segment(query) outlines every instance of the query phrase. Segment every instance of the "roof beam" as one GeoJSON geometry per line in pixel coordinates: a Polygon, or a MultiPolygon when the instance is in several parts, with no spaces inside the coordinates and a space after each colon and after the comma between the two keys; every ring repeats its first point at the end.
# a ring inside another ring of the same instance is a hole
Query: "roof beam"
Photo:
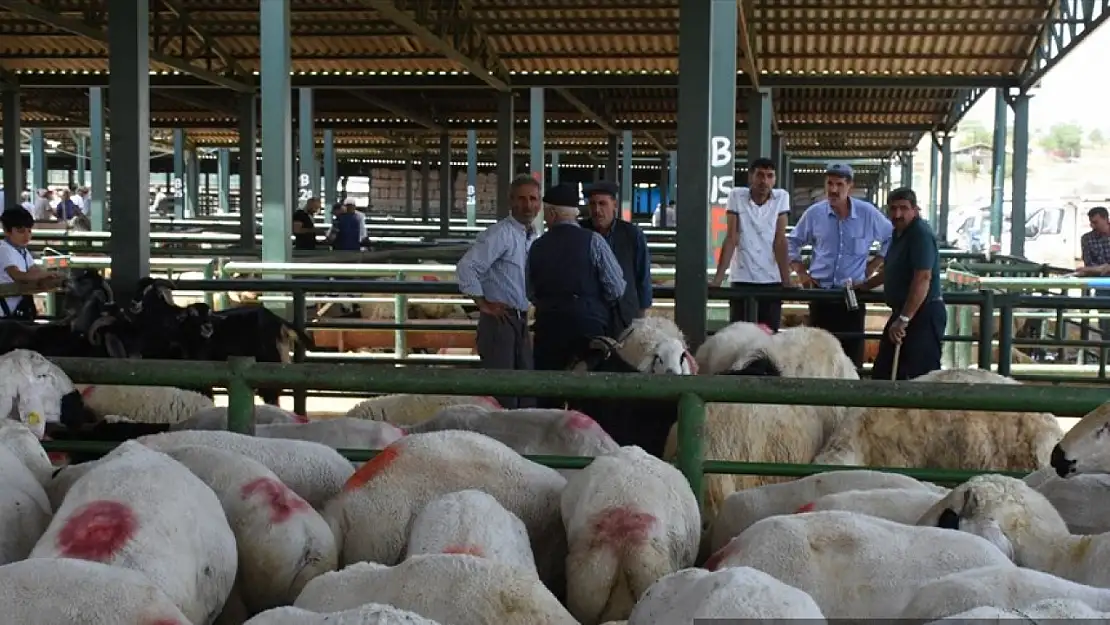
{"type": "Polygon", "coordinates": [[[668,148],[662,143],[656,135],[649,131],[644,131],[643,133],[644,137],[648,139],[655,147],[659,152],[664,153],[669,152],[668,148]]]}
{"type": "MultiPolygon", "coordinates": [[[[56,28],[97,42],[107,46],[109,41],[107,32],[77,19],[62,16],[23,0],[0,0],[0,7],[56,28]]],[[[243,92],[254,92],[253,86],[196,66],[183,59],[174,57],[152,50],[149,55],[151,61],[161,64],[216,86],[243,92]]],[[[103,83],[107,83],[107,73],[105,73],[103,83]]]]}
{"type": "MultiPolygon", "coordinates": [[[[407,12],[397,7],[393,0],[369,0],[369,4],[385,18],[397,24],[423,43],[461,66],[488,85],[499,91],[509,91],[510,75],[483,33],[472,19],[469,3],[465,0],[457,0],[452,3],[440,2],[441,10],[444,6],[459,7],[461,15],[445,16],[442,11],[437,15],[437,27],[445,36],[438,35],[407,12]]],[[[425,7],[420,2],[417,7],[425,7]]]]}
{"type": "Polygon", "coordinates": [[[233,55],[218,41],[209,35],[203,27],[197,25],[189,16],[188,12],[178,5],[177,0],[160,0],[161,4],[182,23],[184,27],[202,42],[205,47],[212,51],[216,56],[233,75],[242,79],[246,82],[250,82],[250,74],[243,69],[233,55]]]}
{"type": "Polygon", "coordinates": [[[614,135],[619,134],[610,122],[574,95],[566,88],[554,88],[559,95],[587,118],[591,120],[610,135],[614,135]]]}
{"type": "Polygon", "coordinates": [[[983,96],[989,89],[981,88],[973,89],[962,90],[956,100],[952,104],[943,126],[944,129],[951,130],[955,128],[963,118],[983,96]]]}
{"type": "Polygon", "coordinates": [[[443,126],[437,123],[431,117],[410,110],[377,97],[369,94],[363,91],[349,90],[348,93],[352,96],[372,106],[409,120],[430,131],[439,132],[443,131],[443,126]]]}
{"type": "Polygon", "coordinates": [[[1042,29],[1038,44],[1032,52],[1032,58],[1027,65],[1022,75],[1020,87],[1023,92],[1036,86],[1043,77],[1048,72],[1091,33],[1105,22],[1110,15],[1110,0],[1057,0],[1042,29]]]}

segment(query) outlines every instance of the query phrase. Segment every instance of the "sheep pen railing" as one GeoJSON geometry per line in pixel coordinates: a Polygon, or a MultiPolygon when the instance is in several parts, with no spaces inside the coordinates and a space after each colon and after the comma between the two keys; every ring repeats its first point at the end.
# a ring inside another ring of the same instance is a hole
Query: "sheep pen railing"
{"type": "MultiPolygon", "coordinates": [[[[736,402],[770,404],[1050,413],[1063,417],[1081,417],[1110,398],[1110,390],[1090,388],[817,379],[698,376],[666,376],[636,374],[430,369],[417,372],[396,368],[304,363],[289,364],[257,363],[251,358],[234,358],[225,363],[178,361],[52,358],[76,383],[199,387],[222,386],[228,388],[228,429],[252,434],[255,388],[315,387],[346,392],[516,396],[557,396],[586,399],[645,399],[678,402],[678,454],[676,463],[701,501],[704,473],[800,477],[829,470],[866,469],[898,473],[932,482],[957,483],[984,472],[920,468],[862,467],[715,461],[705,460],[703,444],[707,402],[736,402]]],[[[45,441],[47,451],[107,452],[114,444],[91,441],[45,441]]],[[[592,458],[564,456],[526,456],[551,468],[576,469],[588,465],[592,458]]],[[[366,461],[379,450],[344,450],[339,452],[352,461],[366,461]]]]}

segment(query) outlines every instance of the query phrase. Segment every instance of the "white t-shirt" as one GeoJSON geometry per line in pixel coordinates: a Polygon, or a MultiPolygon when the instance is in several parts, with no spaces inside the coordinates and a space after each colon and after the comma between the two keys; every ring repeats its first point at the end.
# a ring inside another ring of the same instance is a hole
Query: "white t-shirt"
{"type": "MultiPolygon", "coordinates": [[[[27,250],[21,250],[13,246],[6,241],[0,241],[0,284],[11,284],[16,281],[5,270],[13,265],[23,271],[28,271],[34,264],[34,258],[31,252],[27,250]]],[[[6,298],[6,302],[10,310],[14,311],[21,301],[22,296],[11,296],[6,298]]],[[[2,309],[0,309],[0,317],[6,317],[2,309]]]]}
{"type": "Polygon", "coordinates": [[[736,187],[730,193],[727,205],[727,211],[737,215],[739,224],[738,249],[733,257],[730,268],[730,281],[735,282],[745,282],[766,284],[782,282],[775,256],[773,246],[778,216],[789,212],[789,195],[784,189],[772,189],[770,197],[765,204],[758,205],[751,201],[748,187],[736,187]]]}

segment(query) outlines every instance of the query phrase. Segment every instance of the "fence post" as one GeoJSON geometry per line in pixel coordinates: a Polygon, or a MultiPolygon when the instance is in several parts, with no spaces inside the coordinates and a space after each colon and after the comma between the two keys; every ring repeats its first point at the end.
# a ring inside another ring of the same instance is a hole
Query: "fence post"
{"type": "MultiPolygon", "coordinates": [[[[293,325],[298,333],[307,334],[306,326],[307,308],[305,290],[295,287],[292,292],[293,306],[293,325]]],[[[303,386],[295,386],[293,390],[294,406],[294,413],[302,415],[307,414],[307,389],[303,386]]],[[[295,342],[293,360],[297,364],[305,361],[305,348],[299,339],[295,342]]]]}
{"type": "Polygon", "coordinates": [[[678,449],[677,465],[687,479],[700,506],[703,498],[704,433],[706,416],[706,403],[698,396],[687,392],[679,397],[678,406],[677,439],[678,449]]]}
{"type": "Polygon", "coordinates": [[[1010,376],[1012,358],[1014,329],[1013,324],[1013,298],[1009,293],[1002,297],[1002,304],[999,309],[999,360],[997,368],[997,373],[1004,376],[1010,376]]]}
{"type": "MultiPolygon", "coordinates": [[[[992,362],[992,345],[994,333],[994,315],[995,311],[994,294],[990,289],[981,289],[982,300],[979,313],[978,369],[990,371],[992,362]]],[[[1000,347],[1000,359],[1002,358],[1001,345],[1000,347]]]]}
{"type": "Polygon", "coordinates": [[[250,384],[243,377],[246,372],[255,361],[254,357],[231,357],[227,361],[231,374],[228,384],[228,424],[229,430],[243,434],[253,435],[255,422],[254,415],[254,391],[250,384]]]}

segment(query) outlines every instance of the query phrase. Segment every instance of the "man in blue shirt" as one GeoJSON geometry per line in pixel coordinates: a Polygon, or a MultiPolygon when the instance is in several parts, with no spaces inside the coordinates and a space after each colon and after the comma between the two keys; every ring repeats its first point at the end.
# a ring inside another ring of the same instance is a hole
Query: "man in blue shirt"
{"type": "MultiPolygon", "coordinates": [[[[872,203],[851,197],[853,169],[845,163],[832,163],[827,167],[825,186],[827,199],[814,204],[805,211],[787,238],[789,256],[800,285],[844,292],[846,286],[862,284],[880,268],[890,242],[893,225],[872,203]],[[801,247],[812,244],[812,253],[808,270],[801,256],[801,247]],[[869,261],[871,246],[877,242],[881,245],[878,254],[869,261]]],[[[855,310],[849,310],[844,296],[831,300],[811,302],[809,306],[809,325],[825,329],[837,336],[845,352],[858,367],[862,365],[866,306],[860,302],[855,310]]]]}
{"type": "Polygon", "coordinates": [[[941,368],[942,343],[947,319],[947,314],[940,287],[940,257],[936,237],[928,224],[920,218],[915,194],[910,188],[900,188],[891,192],[888,199],[888,210],[895,230],[881,271],[859,287],[862,291],[883,284],[884,301],[893,311],[886,324],[872,371],[872,379],[911,379],[941,368]],[[902,345],[896,375],[893,375],[895,345],[902,345]]]}

